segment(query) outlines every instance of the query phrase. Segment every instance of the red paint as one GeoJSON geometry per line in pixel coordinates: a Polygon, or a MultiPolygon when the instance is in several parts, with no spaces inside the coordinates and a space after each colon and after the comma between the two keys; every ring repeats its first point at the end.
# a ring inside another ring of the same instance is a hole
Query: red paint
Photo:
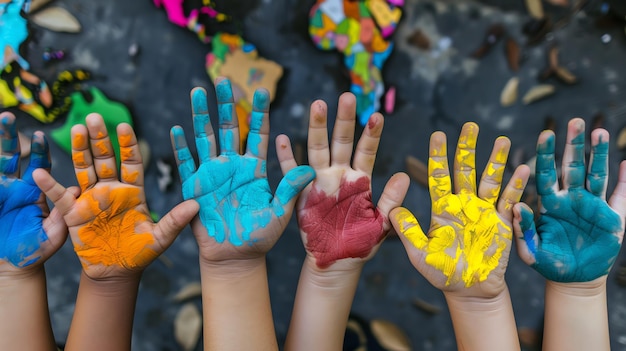
{"type": "Polygon", "coordinates": [[[353,182],[341,181],[338,195],[328,195],[314,186],[307,198],[304,207],[300,212],[299,221],[301,228],[306,234],[307,241],[306,245],[307,249],[316,259],[317,265],[321,268],[326,268],[338,260],[346,258],[363,258],[368,256],[374,246],[381,242],[385,234],[383,228],[384,217],[372,203],[370,186],[368,177],[363,177],[353,182]]]}

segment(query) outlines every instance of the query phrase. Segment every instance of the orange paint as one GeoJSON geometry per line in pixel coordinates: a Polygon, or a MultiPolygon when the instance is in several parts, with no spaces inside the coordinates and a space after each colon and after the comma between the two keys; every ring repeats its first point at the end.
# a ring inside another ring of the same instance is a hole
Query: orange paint
{"type": "Polygon", "coordinates": [[[105,156],[111,155],[110,154],[108,144],[103,141],[104,140],[100,140],[96,142],[95,142],[94,146],[98,149],[100,155],[105,156]]]}
{"type": "Polygon", "coordinates": [[[113,178],[115,175],[115,169],[109,168],[108,168],[106,164],[102,164],[102,165],[99,176],[101,177],[108,178],[113,178]]]}
{"type": "Polygon", "coordinates": [[[88,171],[84,170],[86,171],[80,171],[76,173],[77,180],[82,190],[85,190],[89,185],[89,180],[88,171]]]}
{"type": "Polygon", "coordinates": [[[120,146],[122,146],[126,147],[131,146],[132,139],[132,135],[124,135],[118,134],[118,139],[120,146]]]}
{"type": "Polygon", "coordinates": [[[120,149],[120,153],[121,161],[124,162],[129,160],[133,158],[134,152],[133,154],[133,150],[131,147],[127,147],[121,146],[120,149]]]}
{"type": "Polygon", "coordinates": [[[134,183],[137,179],[139,175],[139,171],[129,172],[128,171],[127,167],[123,166],[121,166],[122,176],[122,178],[125,182],[130,183],[134,183]]]}
{"type": "Polygon", "coordinates": [[[85,136],[83,134],[77,133],[76,133],[72,141],[72,147],[75,149],[84,149],[87,147],[86,142],[85,136]]]}
{"type": "Polygon", "coordinates": [[[106,136],[103,132],[99,131],[97,134],[97,139],[101,139],[105,137],[106,136]]]}
{"type": "Polygon", "coordinates": [[[159,255],[150,246],[154,244],[154,240],[147,224],[152,222],[147,214],[137,211],[136,207],[141,204],[139,189],[131,188],[121,188],[99,187],[85,192],[77,201],[80,215],[87,220],[87,224],[78,231],[79,242],[74,242],[74,248],[84,267],[92,265],[119,266],[128,269],[133,269],[144,267],[159,255]]]}
{"type": "Polygon", "coordinates": [[[87,166],[85,162],[84,152],[80,151],[76,151],[72,153],[72,159],[74,166],[79,168],[83,168],[87,166]]]}

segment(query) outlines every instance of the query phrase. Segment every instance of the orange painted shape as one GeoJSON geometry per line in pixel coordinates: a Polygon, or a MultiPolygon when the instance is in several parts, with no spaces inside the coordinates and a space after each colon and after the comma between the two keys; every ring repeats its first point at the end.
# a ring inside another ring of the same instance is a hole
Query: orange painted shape
{"type": "Polygon", "coordinates": [[[78,183],[82,190],[86,189],[89,185],[89,180],[88,171],[84,170],[86,171],[80,171],[76,173],[76,175],[78,183]]]}
{"type": "Polygon", "coordinates": [[[85,167],[87,166],[85,162],[84,152],[82,151],[76,151],[72,153],[72,160],[75,167],[81,167],[79,168],[85,167]]]}
{"type": "Polygon", "coordinates": [[[139,175],[139,171],[129,172],[126,166],[121,166],[122,176],[122,178],[125,182],[130,183],[134,183],[137,179],[139,175]]]}
{"type": "Polygon", "coordinates": [[[76,133],[72,141],[72,147],[75,149],[84,149],[87,147],[86,143],[86,139],[84,135],[79,133],[76,133]]]}
{"type": "Polygon", "coordinates": [[[100,155],[102,156],[106,156],[110,155],[110,151],[107,144],[102,140],[98,140],[100,141],[95,142],[94,146],[98,149],[100,155]]]}
{"type": "Polygon", "coordinates": [[[115,175],[115,169],[113,168],[108,168],[106,164],[102,164],[102,165],[99,176],[101,177],[108,178],[113,178],[115,175]]]}
{"type": "Polygon", "coordinates": [[[131,146],[132,139],[132,135],[128,134],[126,135],[118,134],[118,138],[120,146],[126,147],[131,146]]]}
{"type": "Polygon", "coordinates": [[[141,204],[140,195],[140,190],[135,188],[116,188],[103,187],[92,189],[86,192],[77,200],[81,215],[90,221],[78,230],[79,243],[74,243],[74,248],[84,267],[92,265],[119,266],[128,269],[135,269],[144,267],[157,257],[158,253],[151,248],[154,243],[152,234],[139,228],[146,223],[151,222],[147,214],[137,211],[136,207],[141,204]]]}
{"type": "Polygon", "coordinates": [[[122,162],[127,161],[133,158],[134,155],[132,147],[122,147],[124,146],[120,147],[120,155],[122,162]]]}

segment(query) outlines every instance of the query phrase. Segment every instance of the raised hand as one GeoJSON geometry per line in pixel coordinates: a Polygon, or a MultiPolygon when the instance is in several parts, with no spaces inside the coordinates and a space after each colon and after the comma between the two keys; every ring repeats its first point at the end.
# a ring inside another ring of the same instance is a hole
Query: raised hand
{"type": "MultiPolygon", "coordinates": [[[[395,174],[388,182],[376,207],[372,201],[371,180],[376,154],[383,128],[384,120],[381,114],[375,113],[371,116],[357,145],[352,162],[356,107],[356,99],[351,93],[345,93],[340,97],[337,116],[332,137],[332,145],[329,146],[327,126],[327,108],[323,101],[315,101],[311,107],[308,143],[308,159],[316,174],[316,179],[303,192],[297,204],[297,216],[307,254],[321,268],[332,267],[337,261],[350,262],[364,262],[372,257],[391,227],[388,218],[388,211],[401,204],[408,189],[409,181],[404,173],[395,174]]],[[[284,153],[291,155],[289,141],[284,135],[277,139],[279,154],[284,153]]],[[[284,171],[296,166],[295,159],[285,157],[281,165],[284,171]]]]}
{"type": "Polygon", "coordinates": [[[496,139],[487,167],[483,173],[478,190],[476,184],[475,151],[479,127],[474,123],[466,123],[463,127],[458,142],[454,162],[454,184],[456,193],[452,193],[452,189],[446,149],[446,135],[440,131],[431,135],[429,157],[429,185],[432,204],[432,214],[430,228],[426,236],[412,213],[404,208],[395,209],[391,214],[393,225],[399,233],[412,263],[434,286],[446,292],[450,292],[463,296],[492,297],[502,292],[506,287],[504,276],[508,262],[512,236],[512,207],[520,199],[529,175],[529,169],[525,166],[519,166],[500,196],[501,184],[511,142],[505,136],[496,139]]]}
{"type": "Polygon", "coordinates": [[[606,192],[608,180],[608,163],[609,133],[603,129],[594,130],[591,136],[592,151],[589,168],[585,170],[585,123],[581,118],[571,119],[568,125],[567,141],[562,166],[562,188],[559,188],[554,155],[555,149],[554,132],[544,131],[539,137],[537,147],[536,180],[540,203],[540,213],[535,223],[533,213],[528,206],[521,204],[515,206],[515,224],[518,252],[523,261],[530,265],[547,279],[556,282],[588,282],[607,275],[619,252],[624,232],[624,219],[626,215],[626,162],[621,163],[618,184],[608,204],[606,200],[606,192]]]}
{"type": "MultiPolygon", "coordinates": [[[[34,170],[40,168],[45,172],[49,172],[51,165],[47,140],[42,132],[35,132],[32,138],[30,161],[26,170],[20,179],[20,146],[15,125],[15,116],[7,112],[0,114],[0,132],[2,153],[0,157],[0,229],[0,274],[24,272],[39,267],[62,246],[66,239],[67,229],[61,215],[57,210],[49,211],[45,197],[33,180],[32,174],[34,170]]],[[[75,194],[78,189],[70,189],[75,194]]]]}
{"type": "Polygon", "coordinates": [[[117,166],[112,146],[102,116],[95,114],[86,117],[86,125],[77,125],[72,128],[72,155],[76,176],[82,192],[78,197],[58,183],[47,172],[37,171],[33,173],[34,179],[62,215],[68,227],[75,251],[81,262],[85,274],[92,279],[103,279],[124,276],[140,272],[170,245],[184,226],[188,224],[197,212],[197,204],[190,202],[180,204],[167,214],[157,223],[152,222],[146,202],[144,191],[142,160],[136,138],[131,126],[127,124],[120,124],[117,128],[121,159],[121,181],[118,177],[117,166]]]}
{"type": "Polygon", "coordinates": [[[219,121],[219,138],[220,154],[217,156],[216,139],[209,118],[205,89],[196,88],[191,93],[195,139],[199,162],[198,170],[187,146],[183,129],[177,125],[170,131],[182,184],[183,198],[196,200],[200,206],[199,217],[192,222],[192,228],[200,247],[201,258],[209,262],[236,259],[259,258],[271,249],[282,233],[291,216],[297,195],[315,176],[313,169],[307,166],[298,167],[286,172],[273,196],[267,179],[266,162],[269,134],[269,93],[265,90],[256,90],[253,101],[253,109],[245,154],[239,154],[239,129],[230,82],[226,80],[216,81],[219,121]]]}

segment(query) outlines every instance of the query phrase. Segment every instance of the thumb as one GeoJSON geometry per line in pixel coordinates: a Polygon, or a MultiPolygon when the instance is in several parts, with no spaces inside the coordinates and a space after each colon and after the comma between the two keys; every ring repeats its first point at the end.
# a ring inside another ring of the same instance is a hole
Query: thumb
{"type": "Polygon", "coordinates": [[[179,233],[183,230],[185,226],[189,224],[199,211],[199,204],[194,200],[187,200],[178,205],[165,215],[161,219],[156,225],[154,232],[157,241],[160,242],[164,250],[171,245],[179,233]]]}
{"type": "Polygon", "coordinates": [[[290,215],[294,207],[297,196],[310,182],[314,180],[316,174],[313,168],[309,166],[299,166],[289,170],[280,182],[277,188],[272,204],[278,217],[280,217],[286,214],[290,215]]]}
{"type": "Polygon", "coordinates": [[[389,216],[390,221],[400,238],[413,265],[417,268],[421,265],[424,260],[424,250],[428,244],[428,238],[423,231],[416,218],[408,209],[401,207],[397,207],[391,211],[389,216]]]}
{"type": "Polygon", "coordinates": [[[539,243],[539,238],[534,221],[534,215],[529,206],[524,203],[517,203],[513,209],[513,229],[516,240],[516,244],[518,254],[522,260],[529,265],[536,263],[536,254],[539,243]]]}

